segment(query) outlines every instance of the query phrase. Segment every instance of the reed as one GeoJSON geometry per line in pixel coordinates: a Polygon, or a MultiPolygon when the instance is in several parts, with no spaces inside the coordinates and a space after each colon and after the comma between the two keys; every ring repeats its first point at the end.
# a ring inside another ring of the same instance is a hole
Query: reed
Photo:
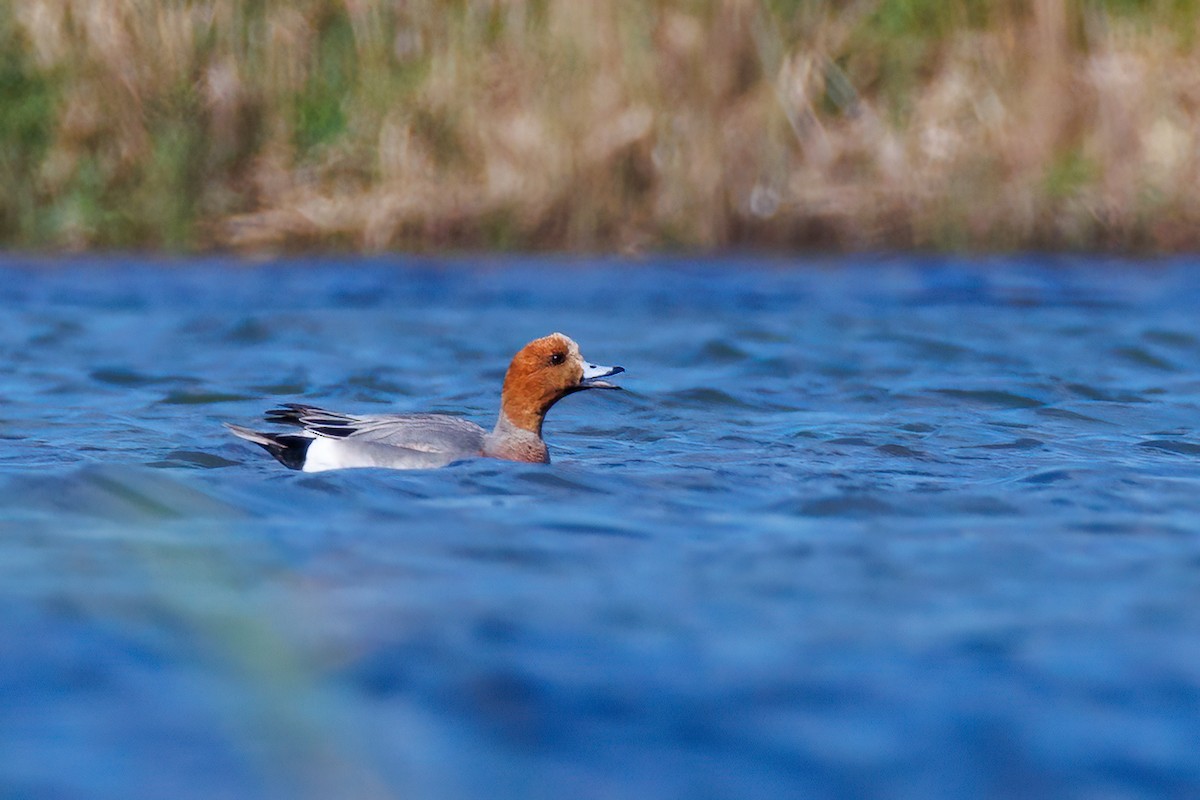
{"type": "Polygon", "coordinates": [[[732,247],[1000,249],[1041,248],[1176,251],[1200,246],[1200,0],[872,0],[611,0],[160,0],[23,0],[0,5],[0,242],[18,248],[286,249],[312,247],[358,250],[513,248],[627,251],[732,247]]]}

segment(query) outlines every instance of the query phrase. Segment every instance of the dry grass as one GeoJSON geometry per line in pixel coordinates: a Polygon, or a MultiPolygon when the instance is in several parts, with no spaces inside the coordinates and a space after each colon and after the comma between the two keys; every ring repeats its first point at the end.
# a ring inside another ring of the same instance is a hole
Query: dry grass
{"type": "Polygon", "coordinates": [[[1073,3],[1060,0],[990,3],[973,0],[827,0],[612,0],[313,0],[236,3],[229,0],[22,0],[0,14],[0,142],[0,175],[12,189],[0,202],[0,236],[11,245],[40,247],[287,248],[314,246],[362,250],[499,247],[633,250],[738,246],[849,248],[1095,248],[1175,251],[1200,245],[1200,79],[1194,6],[1179,2],[1073,3]]]}

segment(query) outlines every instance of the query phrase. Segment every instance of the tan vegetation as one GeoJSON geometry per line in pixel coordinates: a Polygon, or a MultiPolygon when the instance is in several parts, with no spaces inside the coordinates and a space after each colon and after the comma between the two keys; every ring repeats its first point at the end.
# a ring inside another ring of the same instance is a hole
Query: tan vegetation
{"type": "Polygon", "coordinates": [[[842,248],[1095,248],[1175,251],[1200,245],[1200,67],[1196,8],[1192,3],[940,0],[649,0],[292,0],[22,0],[0,9],[0,239],[15,247],[290,248],[312,246],[368,250],[450,248],[659,249],[740,246],[842,248]]]}

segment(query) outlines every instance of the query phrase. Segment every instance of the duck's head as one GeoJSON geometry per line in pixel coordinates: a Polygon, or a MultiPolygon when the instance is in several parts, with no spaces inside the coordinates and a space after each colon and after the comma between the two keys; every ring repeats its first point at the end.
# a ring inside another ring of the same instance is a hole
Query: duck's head
{"type": "Polygon", "coordinates": [[[621,366],[602,366],[589,363],[582,358],[578,344],[560,332],[529,342],[514,357],[507,371],[503,385],[501,411],[512,425],[539,434],[545,414],[553,404],[566,395],[586,389],[618,389],[621,388],[603,379],[625,371],[621,366]]]}

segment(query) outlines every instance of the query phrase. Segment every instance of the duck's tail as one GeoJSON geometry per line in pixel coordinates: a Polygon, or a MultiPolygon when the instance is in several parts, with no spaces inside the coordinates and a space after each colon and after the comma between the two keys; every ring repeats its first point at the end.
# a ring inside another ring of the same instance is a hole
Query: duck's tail
{"type": "Polygon", "coordinates": [[[235,436],[258,445],[264,449],[286,467],[297,470],[302,470],[307,456],[307,451],[313,440],[311,436],[291,434],[275,434],[259,432],[240,426],[229,423],[224,424],[235,436]]]}

